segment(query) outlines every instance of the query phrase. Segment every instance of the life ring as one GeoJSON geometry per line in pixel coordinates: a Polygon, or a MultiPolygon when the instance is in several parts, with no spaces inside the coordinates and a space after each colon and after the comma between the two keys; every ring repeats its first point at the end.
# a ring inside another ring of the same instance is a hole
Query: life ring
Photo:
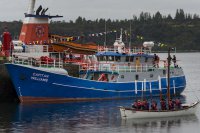
{"type": "Polygon", "coordinates": [[[83,70],[86,70],[87,68],[87,64],[84,63],[81,65],[83,70]]]}

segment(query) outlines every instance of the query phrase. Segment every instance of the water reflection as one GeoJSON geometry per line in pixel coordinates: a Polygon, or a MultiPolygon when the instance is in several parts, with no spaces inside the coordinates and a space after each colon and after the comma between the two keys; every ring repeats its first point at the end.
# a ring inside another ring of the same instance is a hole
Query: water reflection
{"type": "Polygon", "coordinates": [[[155,132],[162,132],[166,131],[167,132],[174,128],[178,128],[183,126],[188,123],[197,123],[198,121],[198,119],[196,115],[188,115],[190,116],[174,117],[165,118],[149,119],[133,119],[121,120],[121,125],[126,127],[130,129],[131,128],[135,128],[133,129],[137,132],[141,130],[145,130],[155,132]]]}
{"type": "Polygon", "coordinates": [[[19,105],[17,110],[15,116],[13,127],[14,129],[18,129],[22,130],[26,132],[46,131],[50,132],[61,132],[65,131],[72,132],[88,131],[89,130],[91,131],[95,129],[99,129],[99,130],[103,127],[108,126],[106,127],[112,126],[116,124],[120,125],[118,110],[116,104],[119,104],[118,103],[114,101],[109,101],[111,102],[78,102],[74,103],[56,104],[39,104],[23,105],[19,105]],[[37,129],[34,127],[38,127],[37,129]]]}
{"type": "Polygon", "coordinates": [[[15,115],[17,105],[16,104],[12,104],[2,103],[0,105],[0,132],[7,132],[12,126],[12,120],[15,115]]]}
{"type": "MultiPolygon", "coordinates": [[[[75,102],[71,103],[51,104],[24,104],[8,105],[10,104],[1,105],[0,118],[0,132],[36,132],[70,132],[74,133],[79,132],[83,133],[105,132],[132,132],[132,130],[139,132],[142,130],[149,131],[161,131],[170,129],[173,127],[182,127],[184,123],[198,123],[198,120],[196,116],[180,117],[170,119],[168,118],[160,119],[136,120],[130,120],[122,121],[118,107],[119,106],[130,106],[134,99],[130,99],[126,100],[122,100],[87,102],[75,102]]],[[[184,101],[187,99],[183,96],[180,97],[184,101]]],[[[159,100],[159,97],[153,99],[159,100]]]]}

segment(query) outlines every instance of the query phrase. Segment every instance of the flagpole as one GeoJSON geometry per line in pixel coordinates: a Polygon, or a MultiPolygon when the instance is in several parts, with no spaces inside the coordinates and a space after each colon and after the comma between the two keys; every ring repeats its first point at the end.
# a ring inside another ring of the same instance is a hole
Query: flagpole
{"type": "Polygon", "coordinates": [[[167,79],[168,83],[167,88],[167,92],[168,104],[169,106],[170,96],[170,71],[171,59],[170,52],[171,48],[169,48],[168,51],[168,59],[167,57],[168,64],[168,68],[167,79]]]}
{"type": "Polygon", "coordinates": [[[105,37],[104,48],[106,47],[107,37],[107,31],[106,22],[106,18],[105,20],[105,37]]]}
{"type": "Polygon", "coordinates": [[[132,29],[131,23],[132,21],[130,19],[130,40],[129,45],[129,49],[131,49],[131,42],[132,36],[131,33],[132,35],[132,31],[131,27],[132,29]]]}

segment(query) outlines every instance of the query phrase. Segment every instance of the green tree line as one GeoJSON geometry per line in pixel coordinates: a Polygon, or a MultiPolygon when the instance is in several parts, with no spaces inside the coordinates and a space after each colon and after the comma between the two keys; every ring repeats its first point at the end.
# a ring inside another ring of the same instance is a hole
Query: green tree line
{"type": "MultiPolygon", "coordinates": [[[[177,9],[177,10],[173,18],[170,14],[168,15],[162,15],[159,11],[152,15],[147,12],[141,12],[139,16],[133,15],[132,19],[117,20],[105,19],[87,20],[82,17],[78,17],[75,21],[71,21],[67,22],[63,20],[64,21],[51,21],[49,26],[50,30],[50,34],[56,34],[64,36],[79,36],[81,37],[74,42],[82,43],[86,43],[93,42],[99,45],[103,45],[105,44],[109,46],[113,45],[114,41],[120,34],[120,29],[122,28],[124,32],[123,39],[127,46],[129,46],[130,41],[131,43],[130,47],[139,46],[145,41],[154,41],[156,45],[153,50],[165,50],[169,47],[175,47],[179,50],[186,50],[188,51],[193,50],[200,51],[200,18],[198,14],[189,14],[185,13],[183,9],[177,9]],[[91,34],[102,33],[106,31],[118,31],[116,32],[112,32],[105,35],[97,36],[91,36],[91,34]]],[[[15,21],[13,22],[0,22],[0,32],[2,33],[5,26],[7,26],[12,35],[17,38],[20,32],[22,24],[22,21],[15,21]]]]}

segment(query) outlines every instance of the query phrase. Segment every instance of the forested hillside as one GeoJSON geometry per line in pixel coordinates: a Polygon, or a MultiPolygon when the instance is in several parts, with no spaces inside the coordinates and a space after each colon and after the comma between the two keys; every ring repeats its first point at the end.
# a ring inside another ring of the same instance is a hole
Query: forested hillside
{"type": "MultiPolygon", "coordinates": [[[[85,43],[92,42],[96,43],[99,45],[104,45],[106,39],[106,45],[112,45],[117,36],[118,38],[120,33],[120,28],[122,28],[124,37],[123,39],[127,47],[131,38],[131,46],[141,45],[145,41],[154,41],[157,45],[156,49],[162,50],[166,50],[168,46],[175,47],[179,50],[195,50],[200,51],[200,19],[199,15],[195,14],[186,14],[182,9],[178,9],[173,17],[170,15],[165,16],[158,12],[152,15],[146,12],[142,12],[139,17],[133,16],[132,20],[112,20],[108,19],[108,20],[103,19],[89,20],[84,19],[86,18],[79,17],[74,21],[64,22],[66,21],[50,21],[50,34],[58,34],[64,36],[73,37],[73,41],[81,43],[85,43]]],[[[10,32],[12,33],[13,37],[17,37],[19,34],[21,29],[22,23],[21,21],[16,21],[12,22],[0,22],[0,32],[2,33],[5,26],[7,26],[10,32]]]]}

